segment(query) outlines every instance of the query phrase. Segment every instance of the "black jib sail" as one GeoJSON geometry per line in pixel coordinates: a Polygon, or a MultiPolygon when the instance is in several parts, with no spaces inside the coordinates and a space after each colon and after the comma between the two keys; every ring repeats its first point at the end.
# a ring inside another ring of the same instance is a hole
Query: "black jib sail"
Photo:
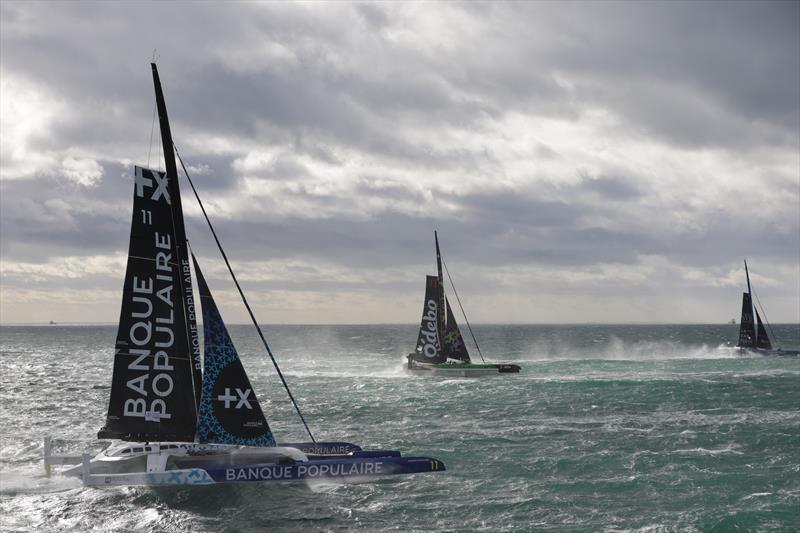
{"type": "Polygon", "coordinates": [[[444,354],[446,358],[454,359],[462,361],[469,364],[471,361],[468,351],[453,313],[449,304],[449,300],[445,298],[447,315],[446,327],[444,335],[444,354]]]}
{"type": "Polygon", "coordinates": [[[192,441],[195,434],[197,410],[193,380],[192,357],[182,291],[183,272],[178,260],[176,235],[174,221],[183,217],[175,209],[177,192],[167,174],[135,167],[134,203],[127,265],[115,352],[111,393],[106,424],[98,433],[98,438],[114,438],[136,441],[192,441]]]}
{"type": "Polygon", "coordinates": [[[197,432],[199,442],[245,445],[250,446],[275,446],[275,441],[257,398],[196,260],[193,255],[194,266],[197,279],[203,318],[204,336],[204,374],[197,432]]]}
{"type": "Polygon", "coordinates": [[[755,347],[756,334],[753,313],[753,308],[750,293],[746,292],[743,295],[742,311],[740,323],[740,329],[738,345],[737,346],[744,348],[750,348],[755,347]]]}
{"type": "Polygon", "coordinates": [[[440,341],[441,337],[439,328],[441,311],[440,304],[441,285],[437,276],[426,276],[426,291],[423,306],[422,319],[417,344],[413,358],[419,361],[430,363],[440,363],[446,360],[440,341]]]}
{"type": "Polygon", "coordinates": [[[763,323],[757,310],[755,312],[757,323],[757,329],[756,346],[757,348],[771,350],[772,346],[765,328],[763,323]]]}

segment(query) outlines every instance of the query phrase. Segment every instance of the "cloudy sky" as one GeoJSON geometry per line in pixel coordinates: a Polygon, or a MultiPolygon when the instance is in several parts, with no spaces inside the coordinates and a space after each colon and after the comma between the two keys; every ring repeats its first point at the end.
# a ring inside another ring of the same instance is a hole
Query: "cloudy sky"
{"type": "MultiPolygon", "coordinates": [[[[2,174],[0,185],[0,322],[114,322],[118,319],[131,212],[133,165],[162,165],[157,128],[151,144],[154,100],[149,62],[155,48],[174,136],[261,323],[411,323],[419,320],[426,274],[435,272],[432,231],[439,229],[443,254],[473,322],[722,322],[738,315],[744,281],[743,258],[750,258],[754,286],[772,322],[800,322],[800,2],[626,2],[407,3],[3,2],[0,6],[0,75],[2,174]]],[[[246,316],[193,199],[183,181],[187,232],[227,321],[246,322],[246,316]]]]}

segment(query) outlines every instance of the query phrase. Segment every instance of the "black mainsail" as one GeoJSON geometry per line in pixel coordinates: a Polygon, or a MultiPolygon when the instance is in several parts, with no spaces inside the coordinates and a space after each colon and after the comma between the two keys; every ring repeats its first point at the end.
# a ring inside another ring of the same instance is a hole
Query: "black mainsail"
{"type": "Polygon", "coordinates": [[[436,276],[426,276],[426,289],[420,328],[415,352],[412,357],[416,360],[429,363],[441,363],[446,361],[441,342],[441,331],[439,327],[441,311],[440,302],[441,286],[436,276]]]}
{"type": "Polygon", "coordinates": [[[749,292],[744,292],[742,299],[742,308],[738,346],[744,348],[753,348],[756,344],[756,335],[755,324],[753,314],[753,309],[751,297],[749,292]]]}
{"type": "Polygon", "coordinates": [[[155,64],[151,63],[165,160],[165,173],[138,167],[134,169],[134,201],[128,257],[119,325],[115,349],[113,377],[106,424],[98,433],[98,438],[112,438],[135,441],[190,441],[194,439],[202,378],[198,335],[195,319],[190,270],[174,153],[164,98],[155,64]]]}
{"type": "Polygon", "coordinates": [[[175,190],[166,174],[135,166],[134,203],[127,265],[115,351],[111,393],[106,424],[98,433],[98,438],[119,439],[137,441],[190,441],[194,439],[197,414],[189,336],[180,286],[183,276],[177,261],[177,240],[174,227],[175,190]]]}
{"type": "Polygon", "coordinates": [[[196,260],[193,256],[202,310],[204,333],[204,373],[197,431],[198,442],[245,445],[250,446],[275,446],[275,440],[236,350],[196,260]]]}

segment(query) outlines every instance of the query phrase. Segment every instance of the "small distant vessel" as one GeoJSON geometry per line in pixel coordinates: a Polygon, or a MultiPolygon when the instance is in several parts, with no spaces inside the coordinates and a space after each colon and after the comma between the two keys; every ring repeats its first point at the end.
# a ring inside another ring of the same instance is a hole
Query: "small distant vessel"
{"type": "MultiPolygon", "coordinates": [[[[473,364],[448,300],[444,293],[442,262],[437,233],[435,231],[435,240],[438,276],[426,276],[426,289],[421,324],[415,351],[407,355],[407,368],[411,371],[435,375],[470,377],[520,372],[520,366],[513,364],[473,364]]],[[[479,353],[483,358],[473,334],[474,340],[479,353]]],[[[472,331],[464,313],[468,328],[472,331]]]]}
{"type": "MultiPolygon", "coordinates": [[[[50,474],[51,465],[78,464],[63,474],[80,477],[86,486],[183,485],[301,480],[325,478],[338,479],[444,471],[444,462],[428,457],[405,457],[395,450],[366,450],[347,442],[316,442],[274,358],[275,368],[312,441],[277,444],[197,261],[187,245],[174,149],[156,64],[151,64],[166,167],[165,172],[134,167],[134,199],[127,265],[114,358],[112,384],[106,421],[97,438],[114,440],[109,446],[93,457],[86,453],[79,456],[53,455],[51,438],[44,439],[45,471],[50,474]],[[198,301],[194,298],[190,255],[196,277],[203,320],[203,365],[195,315],[198,301]]],[[[271,358],[270,350],[245,298],[245,304],[271,358]]],[[[231,268],[218,241],[225,262],[231,268]]]]}
{"type": "Polygon", "coordinates": [[[57,323],[55,321],[51,320],[49,321],[49,325],[57,325],[57,323]]]}
{"type": "Polygon", "coordinates": [[[733,325],[737,324],[736,323],[736,319],[735,318],[731,318],[729,322],[727,323],[733,325]]]}
{"type": "Polygon", "coordinates": [[[739,338],[737,346],[741,352],[769,356],[800,356],[800,350],[785,350],[778,348],[774,348],[753,300],[748,267],[745,259],[744,263],[747,282],[747,292],[743,292],[742,315],[741,313],[739,338]]]}

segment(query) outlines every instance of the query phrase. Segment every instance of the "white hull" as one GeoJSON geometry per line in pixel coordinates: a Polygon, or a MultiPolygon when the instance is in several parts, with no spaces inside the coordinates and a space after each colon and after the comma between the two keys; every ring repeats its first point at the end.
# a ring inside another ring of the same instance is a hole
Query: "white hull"
{"type": "MultiPolygon", "coordinates": [[[[81,456],[79,465],[63,472],[67,476],[81,477],[85,485],[101,486],[157,485],[211,484],[216,482],[208,475],[207,469],[246,464],[280,464],[284,462],[308,461],[308,457],[297,448],[275,447],[266,448],[213,444],[202,444],[190,442],[144,443],[116,442],[92,458],[87,455],[81,456]]],[[[46,465],[59,463],[51,458],[46,455],[46,465]]]]}

